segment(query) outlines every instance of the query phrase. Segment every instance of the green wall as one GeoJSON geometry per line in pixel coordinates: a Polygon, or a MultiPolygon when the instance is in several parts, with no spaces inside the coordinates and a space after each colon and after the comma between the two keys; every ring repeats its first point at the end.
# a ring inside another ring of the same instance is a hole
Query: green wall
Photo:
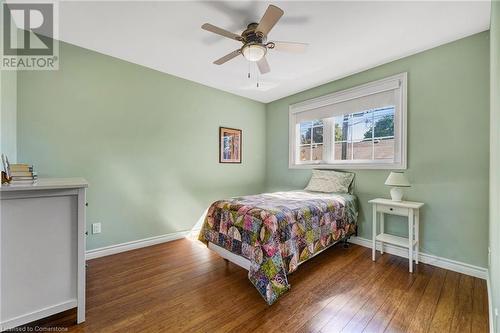
{"type": "MultiPolygon", "coordinates": [[[[0,152],[6,154],[11,162],[15,162],[17,157],[17,136],[16,131],[17,93],[17,72],[0,70],[0,152]]],[[[0,44],[3,44],[3,30],[0,34],[0,44]]],[[[0,15],[0,26],[3,26],[3,15],[0,15]]],[[[0,6],[3,6],[5,1],[0,0],[0,6]]]]}
{"type": "MultiPolygon", "coordinates": [[[[487,267],[488,221],[489,107],[489,33],[485,32],[341,79],[265,105],[65,43],[60,44],[60,70],[49,72],[19,72],[17,77],[18,123],[18,160],[33,163],[41,176],[61,177],[82,176],[89,180],[87,223],[102,222],[102,234],[88,236],[88,249],[189,229],[195,224],[211,201],[228,196],[305,187],[311,170],[288,170],[288,105],[405,71],[408,75],[408,176],[413,185],[407,192],[407,199],[426,202],[422,215],[421,239],[423,252],[480,266],[487,267]],[[243,165],[222,165],[218,163],[218,125],[243,128],[243,165]]],[[[360,237],[370,238],[371,232],[371,212],[367,200],[389,194],[383,183],[389,171],[356,171],[356,192],[360,200],[360,237]]],[[[389,231],[405,235],[406,229],[401,221],[389,218],[389,231]]]]}
{"type": "MultiPolygon", "coordinates": [[[[489,268],[491,288],[492,302],[493,308],[500,309],[500,177],[499,173],[500,167],[500,1],[492,1],[491,23],[490,34],[490,92],[490,108],[491,112],[490,125],[490,208],[489,240],[491,251],[490,265],[489,268]]],[[[500,328],[498,324],[498,317],[494,317],[492,321],[494,326],[495,332],[500,332],[500,328]]]]}
{"type": "MultiPolygon", "coordinates": [[[[310,170],[288,169],[288,108],[291,104],[403,72],[408,72],[408,166],[407,175],[413,186],[406,191],[406,199],[426,203],[421,214],[421,251],[427,253],[484,267],[487,266],[488,220],[489,116],[489,32],[484,32],[323,85],[268,104],[267,109],[267,191],[297,188],[304,188],[311,174],[310,170]]],[[[360,201],[360,237],[371,238],[371,208],[366,201],[378,197],[389,197],[388,188],[383,185],[389,171],[383,170],[356,170],[355,191],[360,201]]],[[[406,224],[393,218],[388,221],[389,232],[404,235],[407,231],[406,224]]]]}
{"type": "Polygon", "coordinates": [[[18,75],[18,160],[34,164],[41,177],[60,177],[83,176],[89,181],[87,224],[102,222],[102,234],[88,236],[88,249],[179,231],[191,229],[211,201],[230,196],[262,192],[264,188],[265,174],[265,105],[195,83],[71,45],[60,42],[60,71],[20,71],[18,75]],[[218,164],[218,129],[220,125],[243,129],[243,165],[218,164]]]}
{"type": "Polygon", "coordinates": [[[17,90],[17,75],[16,71],[0,71],[0,147],[0,151],[8,156],[10,162],[15,162],[17,157],[16,141],[17,139],[16,130],[17,90]]]}

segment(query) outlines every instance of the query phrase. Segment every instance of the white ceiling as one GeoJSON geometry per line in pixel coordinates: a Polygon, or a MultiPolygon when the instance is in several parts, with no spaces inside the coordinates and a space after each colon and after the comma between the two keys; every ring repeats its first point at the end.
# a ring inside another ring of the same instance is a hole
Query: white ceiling
{"type": "MultiPolygon", "coordinates": [[[[311,44],[305,54],[287,54],[270,50],[268,57],[272,72],[259,76],[260,88],[256,87],[257,76],[248,80],[248,62],[241,56],[221,66],[213,65],[212,61],[240,47],[240,43],[203,31],[200,27],[205,21],[239,34],[248,23],[259,20],[270,2],[143,2],[139,1],[119,2],[86,2],[61,2],[59,7],[60,23],[59,32],[61,40],[138,64],[262,102],[269,102],[324,83],[473,34],[489,29],[490,17],[490,1],[454,2],[371,2],[317,2],[305,1],[271,2],[284,10],[285,14],[269,35],[269,40],[305,42],[311,44]]],[[[257,73],[256,67],[251,67],[252,73],[257,73]]]]}

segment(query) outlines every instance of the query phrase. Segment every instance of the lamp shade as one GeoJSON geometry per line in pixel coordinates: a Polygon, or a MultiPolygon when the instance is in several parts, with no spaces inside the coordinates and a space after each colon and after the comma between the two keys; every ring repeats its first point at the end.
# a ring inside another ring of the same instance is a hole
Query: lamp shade
{"type": "Polygon", "coordinates": [[[385,182],[385,185],[400,187],[410,187],[410,184],[405,175],[401,172],[391,172],[385,182]]]}

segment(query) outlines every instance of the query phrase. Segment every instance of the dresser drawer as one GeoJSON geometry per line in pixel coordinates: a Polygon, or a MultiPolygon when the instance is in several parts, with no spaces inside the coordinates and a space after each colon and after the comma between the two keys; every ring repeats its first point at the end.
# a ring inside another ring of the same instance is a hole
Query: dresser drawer
{"type": "Polygon", "coordinates": [[[409,215],[409,210],[408,208],[398,207],[389,206],[378,204],[377,205],[377,211],[380,212],[396,215],[407,216],[409,215]]]}

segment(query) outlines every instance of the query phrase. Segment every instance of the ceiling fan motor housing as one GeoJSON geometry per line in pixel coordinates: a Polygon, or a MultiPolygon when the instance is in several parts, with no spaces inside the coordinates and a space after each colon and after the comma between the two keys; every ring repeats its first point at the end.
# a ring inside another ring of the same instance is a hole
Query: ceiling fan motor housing
{"type": "Polygon", "coordinates": [[[262,32],[256,31],[256,29],[258,25],[258,23],[250,23],[247,27],[247,29],[243,31],[241,35],[243,39],[243,44],[252,43],[261,44],[265,43],[266,39],[266,37],[262,32]]]}

